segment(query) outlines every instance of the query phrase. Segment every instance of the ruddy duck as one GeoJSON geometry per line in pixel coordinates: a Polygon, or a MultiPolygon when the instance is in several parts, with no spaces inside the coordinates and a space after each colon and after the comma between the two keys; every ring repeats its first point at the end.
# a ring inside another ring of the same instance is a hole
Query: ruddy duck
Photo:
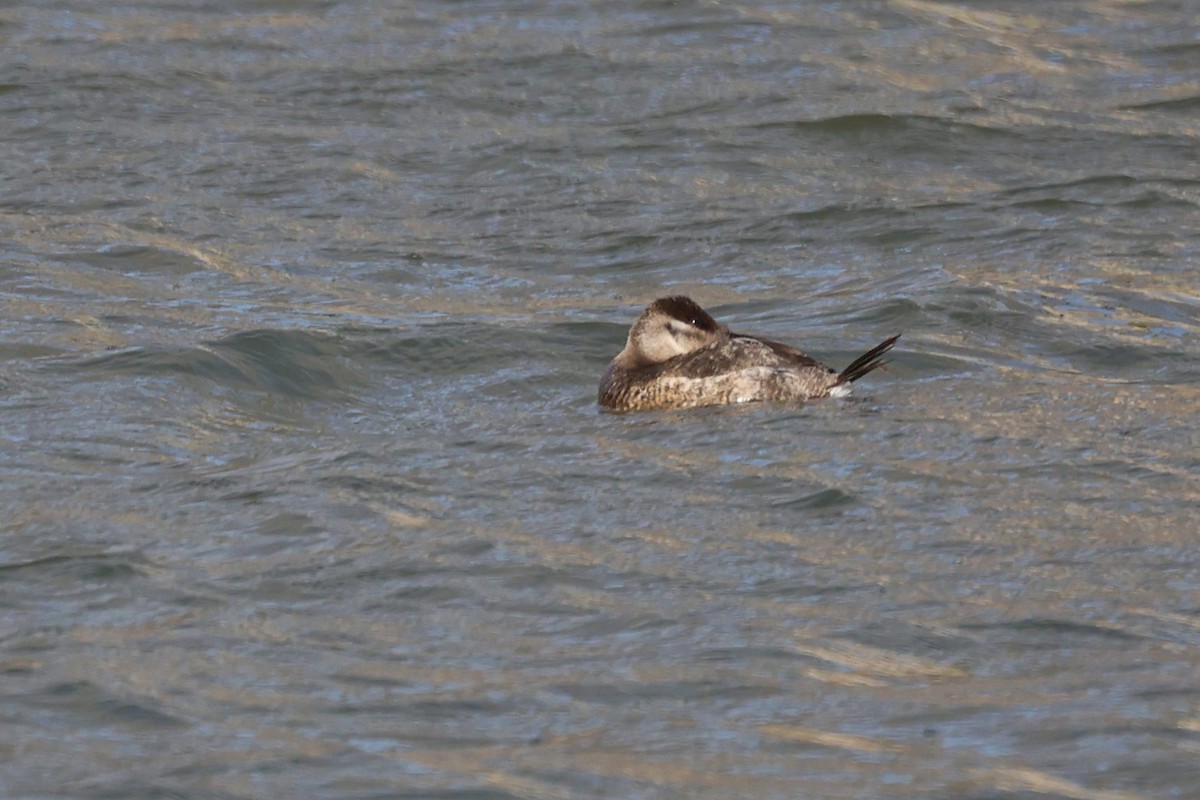
{"type": "Polygon", "coordinates": [[[614,411],[673,409],[757,401],[796,402],[828,396],[846,396],[851,383],[886,363],[881,357],[894,346],[900,335],[892,336],[853,361],[840,373],[786,344],[732,332],[686,296],[662,297],[647,307],[632,326],[624,349],[613,359],[603,377],[599,389],[599,406],[614,411]]]}

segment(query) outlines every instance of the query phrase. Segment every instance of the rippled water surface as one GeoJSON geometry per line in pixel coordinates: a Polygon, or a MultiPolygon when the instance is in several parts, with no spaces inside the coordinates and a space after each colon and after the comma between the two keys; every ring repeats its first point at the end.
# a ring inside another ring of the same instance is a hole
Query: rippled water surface
{"type": "Polygon", "coordinates": [[[0,5],[0,794],[7,798],[1042,798],[1200,798],[1200,287],[1200,16],[1191,2],[474,2],[39,2],[0,5]],[[850,400],[622,416],[597,413],[595,385],[640,307],[662,293],[689,293],[736,329],[793,342],[838,367],[891,332],[904,332],[889,370],[869,375],[850,400]]]}

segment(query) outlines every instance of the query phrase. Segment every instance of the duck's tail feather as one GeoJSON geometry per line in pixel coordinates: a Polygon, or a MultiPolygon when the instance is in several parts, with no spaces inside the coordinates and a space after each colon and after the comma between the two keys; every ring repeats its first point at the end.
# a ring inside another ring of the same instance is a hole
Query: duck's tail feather
{"type": "Polygon", "coordinates": [[[839,373],[835,386],[839,386],[852,383],[870,372],[886,364],[886,360],[880,357],[889,352],[902,334],[896,334],[877,345],[856,359],[839,373]]]}

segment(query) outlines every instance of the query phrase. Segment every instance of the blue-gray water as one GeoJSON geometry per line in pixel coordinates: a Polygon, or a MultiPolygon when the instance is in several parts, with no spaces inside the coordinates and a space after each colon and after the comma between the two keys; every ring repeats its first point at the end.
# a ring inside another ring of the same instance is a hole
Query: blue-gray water
{"type": "Polygon", "coordinates": [[[1200,797],[1200,123],[1200,15],[1194,2],[495,2],[39,1],[0,6],[0,795],[6,798],[443,798],[915,798],[1121,800],[1200,797]],[[789,341],[838,366],[892,332],[904,331],[890,369],[867,377],[848,401],[618,416],[597,413],[594,388],[639,308],[660,293],[689,293],[736,329],[789,341]]]}

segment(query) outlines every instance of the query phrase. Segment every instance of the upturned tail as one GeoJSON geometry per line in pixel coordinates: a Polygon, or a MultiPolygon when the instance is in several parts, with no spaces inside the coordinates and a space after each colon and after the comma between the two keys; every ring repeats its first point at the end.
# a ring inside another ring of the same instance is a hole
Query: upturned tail
{"type": "Polygon", "coordinates": [[[902,334],[897,334],[885,340],[856,359],[839,373],[835,386],[842,386],[853,382],[879,367],[883,366],[888,362],[881,357],[891,349],[902,334]]]}

